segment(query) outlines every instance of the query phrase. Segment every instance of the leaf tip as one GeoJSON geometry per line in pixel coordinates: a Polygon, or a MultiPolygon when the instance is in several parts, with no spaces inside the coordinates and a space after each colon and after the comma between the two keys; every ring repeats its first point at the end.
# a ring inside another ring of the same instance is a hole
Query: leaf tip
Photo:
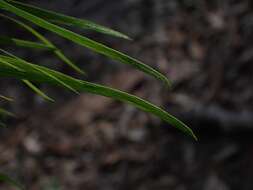
{"type": "Polygon", "coordinates": [[[172,89],[173,85],[172,87],[172,82],[166,77],[164,76],[162,80],[163,80],[164,83],[166,88],[168,89],[172,89]]]}
{"type": "Polygon", "coordinates": [[[123,38],[130,41],[133,41],[134,39],[126,35],[124,35],[123,38]]]}
{"type": "Polygon", "coordinates": [[[187,134],[191,137],[197,142],[198,140],[198,138],[192,130],[193,129],[187,128],[187,134]]]}

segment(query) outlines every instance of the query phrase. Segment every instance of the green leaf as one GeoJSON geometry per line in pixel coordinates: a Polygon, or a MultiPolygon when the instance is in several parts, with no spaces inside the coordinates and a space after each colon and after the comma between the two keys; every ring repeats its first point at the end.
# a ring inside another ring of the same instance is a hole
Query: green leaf
{"type": "Polygon", "coordinates": [[[0,181],[2,181],[8,183],[8,184],[13,186],[17,188],[17,189],[24,190],[24,187],[20,184],[6,175],[1,173],[0,174],[0,181]]]}
{"type": "Polygon", "coordinates": [[[8,66],[13,68],[14,69],[19,70],[17,71],[22,71],[23,73],[23,70],[18,67],[17,67],[14,65],[0,58],[0,61],[4,64],[8,66]]]}
{"type": "Polygon", "coordinates": [[[27,48],[37,49],[48,50],[52,51],[57,50],[54,47],[40,43],[24,40],[13,38],[8,37],[4,36],[0,36],[0,44],[9,45],[14,45],[27,48]]]}
{"type": "Polygon", "coordinates": [[[4,99],[3,100],[11,102],[14,101],[12,98],[2,95],[0,95],[0,99],[4,99]]]}
{"type": "Polygon", "coordinates": [[[11,77],[19,79],[24,79],[40,83],[46,83],[59,86],[66,88],[66,84],[71,87],[77,91],[82,92],[87,92],[112,98],[132,105],[144,111],[155,115],[161,119],[182,131],[197,140],[197,138],[189,127],[179,120],[162,109],[136,96],[111,88],[101,85],[79,80],[63,74],[53,70],[48,69],[48,68],[32,64],[10,57],[4,56],[0,56],[1,59],[6,61],[17,66],[17,67],[21,67],[27,72],[21,72],[12,68],[5,64],[2,64],[0,59],[0,77],[11,77]],[[53,80],[55,79],[45,74],[48,73],[59,80],[53,80]]]}
{"type": "Polygon", "coordinates": [[[54,100],[48,96],[43,92],[39,89],[33,84],[29,81],[27,80],[22,80],[24,83],[36,93],[43,98],[48,101],[53,102],[54,102],[54,100]]]}
{"type": "Polygon", "coordinates": [[[61,60],[68,65],[73,69],[79,73],[85,75],[85,72],[82,70],[68,58],[63,54],[61,50],[56,47],[53,43],[42,35],[37,31],[31,27],[24,23],[18,20],[2,14],[0,14],[0,17],[2,17],[20,26],[25,29],[31,33],[36,37],[42,42],[46,45],[54,49],[55,49],[54,54],[61,60]]]}
{"type": "MultiPolygon", "coordinates": [[[[46,71],[39,69],[41,68],[34,66],[36,65],[31,64],[31,65],[34,69],[39,71],[40,72],[44,74],[48,77],[53,79],[54,80],[55,80],[68,89],[76,93],[77,94],[79,94],[79,92],[78,92],[70,86],[62,81],[60,80],[56,77],[47,72],[44,72],[46,71]]],[[[21,67],[25,67],[23,66],[27,63],[29,63],[24,60],[4,50],[2,50],[0,49],[2,51],[6,54],[13,58],[14,58],[20,62],[24,64],[22,65],[21,66],[21,67]]],[[[3,61],[5,64],[9,62],[4,60],[3,61]]],[[[31,83],[30,86],[32,86],[31,83]]],[[[35,89],[34,87],[33,91],[35,89]]],[[[0,60],[1,62],[1,57],[0,60]]],[[[10,64],[12,64],[11,62],[10,64]]]]}
{"type": "Polygon", "coordinates": [[[170,82],[167,78],[167,77],[162,74],[151,67],[127,55],[106,46],[102,44],[80,35],[68,30],[51,23],[43,19],[31,14],[8,3],[2,0],[0,2],[0,7],[17,15],[23,18],[28,20],[33,23],[39,26],[57,34],[62,37],[72,41],[78,44],[88,48],[96,52],[106,56],[114,60],[119,61],[122,63],[131,65],[144,72],[162,81],[168,86],[170,86],[170,82]]]}
{"type": "Polygon", "coordinates": [[[54,23],[62,24],[70,26],[74,26],[77,27],[92,30],[101,33],[109,35],[116,37],[127,39],[129,40],[130,38],[124,34],[106,27],[99,25],[90,21],[73,17],[61,14],[51,11],[47,10],[34,6],[28,4],[15,1],[12,0],[8,0],[11,4],[32,14],[54,23]]]}
{"type": "Polygon", "coordinates": [[[16,116],[12,113],[2,108],[0,108],[0,115],[5,116],[11,117],[15,117],[16,116]]]}

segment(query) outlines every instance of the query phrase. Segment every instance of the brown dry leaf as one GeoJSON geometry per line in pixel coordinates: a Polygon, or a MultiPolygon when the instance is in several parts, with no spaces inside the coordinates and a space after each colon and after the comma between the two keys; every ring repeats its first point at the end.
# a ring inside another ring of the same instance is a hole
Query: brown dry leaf
{"type": "Polygon", "coordinates": [[[105,80],[105,84],[114,88],[120,89],[124,91],[131,91],[134,86],[139,82],[143,80],[144,80],[144,75],[138,71],[134,70],[123,70],[116,73],[112,76],[107,77],[105,80]]]}
{"type": "Polygon", "coordinates": [[[172,62],[170,63],[170,67],[169,74],[168,74],[173,82],[181,82],[185,80],[188,80],[193,77],[196,76],[197,72],[200,70],[199,65],[195,62],[190,61],[186,59],[176,62],[172,62]]]}
{"type": "Polygon", "coordinates": [[[84,94],[86,95],[81,95],[80,97],[61,108],[57,111],[55,112],[57,113],[54,120],[54,123],[61,124],[65,126],[84,126],[91,122],[95,114],[100,114],[106,111],[108,106],[112,101],[110,99],[103,97],[90,95],[84,94]]]}
{"type": "Polygon", "coordinates": [[[116,164],[122,160],[123,159],[123,155],[118,151],[114,151],[110,153],[107,153],[102,161],[101,165],[104,166],[111,166],[116,164]]]}
{"type": "Polygon", "coordinates": [[[205,55],[205,50],[203,46],[198,42],[196,41],[194,41],[190,43],[190,48],[189,50],[191,55],[193,59],[200,61],[202,61],[204,59],[205,55]]]}
{"type": "MultiPolygon", "coordinates": [[[[60,124],[66,126],[84,126],[90,123],[96,114],[97,115],[107,112],[109,106],[112,102],[112,100],[108,98],[86,94],[82,94],[81,96],[68,104],[62,107],[56,112],[54,122],[58,125],[60,124]]],[[[112,75],[105,79],[106,86],[107,84],[115,88],[119,88],[124,91],[128,91],[132,90],[137,83],[143,79],[143,76],[139,72],[131,70],[125,70],[112,75]]]]}
{"type": "Polygon", "coordinates": [[[70,140],[66,139],[68,138],[63,138],[65,139],[60,142],[52,143],[46,145],[46,148],[48,152],[53,152],[55,154],[62,156],[68,156],[72,154],[74,150],[74,147],[75,143],[74,143],[70,140]]]}
{"type": "Polygon", "coordinates": [[[169,41],[169,45],[173,47],[179,47],[183,45],[186,40],[186,35],[183,31],[179,31],[181,30],[179,29],[175,27],[175,28],[170,29],[168,32],[169,41]]]}

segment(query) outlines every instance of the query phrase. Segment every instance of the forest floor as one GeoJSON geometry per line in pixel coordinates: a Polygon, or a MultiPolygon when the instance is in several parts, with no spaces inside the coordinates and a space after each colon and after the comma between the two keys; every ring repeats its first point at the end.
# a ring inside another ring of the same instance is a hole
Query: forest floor
{"type": "MultiPolygon", "coordinates": [[[[84,2],[80,1],[71,2],[67,1],[61,11],[80,17],[87,17],[129,33],[135,40],[130,42],[89,34],[95,39],[103,40],[112,47],[122,50],[165,73],[173,82],[173,89],[169,91],[152,79],[129,67],[124,66],[88,52],[67,42],[45,33],[55,41],[77,62],[90,73],[89,80],[114,87],[135,94],[161,106],[187,123],[197,134],[199,141],[195,142],[156,118],[128,106],[103,97],[82,94],[78,97],[68,92],[42,85],[41,88],[58,101],[53,105],[43,101],[27,89],[18,85],[13,79],[0,84],[0,91],[13,97],[16,101],[10,105],[0,103],[16,113],[18,118],[7,121],[11,127],[1,130],[0,159],[1,171],[5,171],[25,184],[29,190],[69,190],[105,190],[118,189],[151,190],[155,189],[190,190],[202,189],[209,190],[252,190],[253,160],[253,94],[252,90],[253,52],[252,2],[246,0],[240,1],[190,1],[144,0],[132,1],[128,0],[110,1],[105,5],[102,0],[84,2]],[[97,6],[100,14],[93,13],[97,6]]],[[[45,58],[46,53],[36,55],[20,51],[18,53],[30,59],[53,62],[51,57],[45,58]]],[[[60,70],[71,73],[67,67],[61,65],[60,70]]],[[[60,7],[51,2],[47,7],[52,8],[60,7]]],[[[0,189],[10,188],[3,184],[0,189]]]]}

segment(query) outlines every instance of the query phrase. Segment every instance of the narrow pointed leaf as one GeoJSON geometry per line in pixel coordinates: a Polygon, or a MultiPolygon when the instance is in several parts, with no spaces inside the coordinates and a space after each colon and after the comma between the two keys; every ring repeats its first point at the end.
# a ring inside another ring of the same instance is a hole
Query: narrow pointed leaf
{"type": "Polygon", "coordinates": [[[103,26],[97,24],[90,21],[73,17],[62,14],[47,10],[31,5],[24,3],[19,2],[10,0],[7,1],[11,3],[11,4],[32,14],[42,18],[51,22],[62,24],[70,26],[73,26],[81,28],[95,31],[101,33],[109,35],[116,37],[127,39],[131,39],[126,35],[119,32],[103,26]]]}
{"type": "Polygon", "coordinates": [[[0,174],[0,181],[2,181],[8,183],[10,185],[15,187],[20,190],[24,190],[24,187],[20,184],[6,175],[1,173],[0,174]]]}
{"type": "Polygon", "coordinates": [[[2,108],[0,108],[0,115],[5,116],[11,117],[15,117],[16,116],[12,113],[2,108]]]}
{"type": "MultiPolygon", "coordinates": [[[[37,70],[42,73],[46,75],[47,77],[51,78],[56,81],[58,82],[65,87],[70,90],[76,93],[77,94],[78,94],[80,93],[73,88],[67,84],[60,80],[56,77],[55,76],[50,74],[51,73],[44,71],[46,70],[41,69],[38,67],[37,67],[33,64],[31,64],[31,68],[32,67],[36,70],[37,70]]],[[[24,63],[20,66],[23,68],[28,62],[27,62],[24,60],[16,56],[15,55],[3,50],[2,50],[4,53],[17,60],[21,63],[24,63]]],[[[2,62],[2,60],[7,63],[8,63],[10,62],[6,61],[0,57],[0,62],[2,62]]],[[[11,62],[10,64],[12,64],[11,62]]]]}
{"type": "Polygon", "coordinates": [[[0,95],[0,99],[4,99],[3,100],[11,102],[14,101],[12,98],[2,95],[0,95]]]}
{"type": "Polygon", "coordinates": [[[70,66],[73,69],[79,73],[85,75],[85,72],[81,69],[68,58],[63,54],[61,50],[56,47],[53,43],[42,35],[37,31],[28,25],[18,20],[2,14],[0,14],[0,17],[2,17],[11,21],[25,29],[31,33],[36,37],[42,42],[46,45],[54,49],[55,49],[54,54],[61,60],[66,64],[70,66]]]}
{"type": "Polygon", "coordinates": [[[170,82],[167,78],[167,77],[162,74],[151,67],[127,55],[106,46],[102,44],[80,35],[68,30],[51,23],[43,19],[29,13],[10,4],[5,1],[1,0],[0,3],[0,7],[17,15],[41,27],[57,34],[62,37],[72,41],[78,44],[88,48],[96,52],[106,56],[114,60],[118,61],[122,63],[131,65],[144,72],[162,81],[168,86],[170,86],[170,82]]]}
{"type": "Polygon", "coordinates": [[[182,122],[162,109],[136,96],[111,88],[105,86],[92,83],[86,81],[82,81],[44,67],[32,64],[20,62],[20,61],[11,57],[4,56],[0,56],[4,60],[16,65],[17,66],[23,65],[22,67],[26,72],[25,74],[12,68],[0,63],[0,77],[11,77],[19,79],[24,79],[36,82],[43,83],[47,83],[53,85],[61,86],[67,88],[57,81],[52,79],[53,78],[47,77],[44,73],[45,73],[49,73],[56,78],[57,78],[65,84],[67,84],[77,91],[82,92],[87,92],[108,97],[130,104],[144,111],[155,115],[161,119],[182,131],[195,139],[197,139],[191,129],[182,122]],[[44,72],[39,71],[44,70],[44,72]],[[33,68],[37,67],[38,69],[33,68]]]}
{"type": "Polygon", "coordinates": [[[20,68],[4,60],[0,58],[0,61],[4,64],[8,66],[13,68],[14,69],[19,70],[17,71],[22,71],[22,72],[24,71],[20,68]]]}
{"type": "Polygon", "coordinates": [[[54,100],[48,96],[33,84],[29,81],[27,80],[22,80],[24,83],[36,93],[43,98],[48,101],[53,102],[54,102],[54,100]]]}
{"type": "Polygon", "coordinates": [[[27,48],[37,49],[53,51],[56,50],[54,47],[40,43],[24,40],[14,38],[10,38],[5,36],[0,36],[0,44],[7,45],[14,45],[27,48]]]}

